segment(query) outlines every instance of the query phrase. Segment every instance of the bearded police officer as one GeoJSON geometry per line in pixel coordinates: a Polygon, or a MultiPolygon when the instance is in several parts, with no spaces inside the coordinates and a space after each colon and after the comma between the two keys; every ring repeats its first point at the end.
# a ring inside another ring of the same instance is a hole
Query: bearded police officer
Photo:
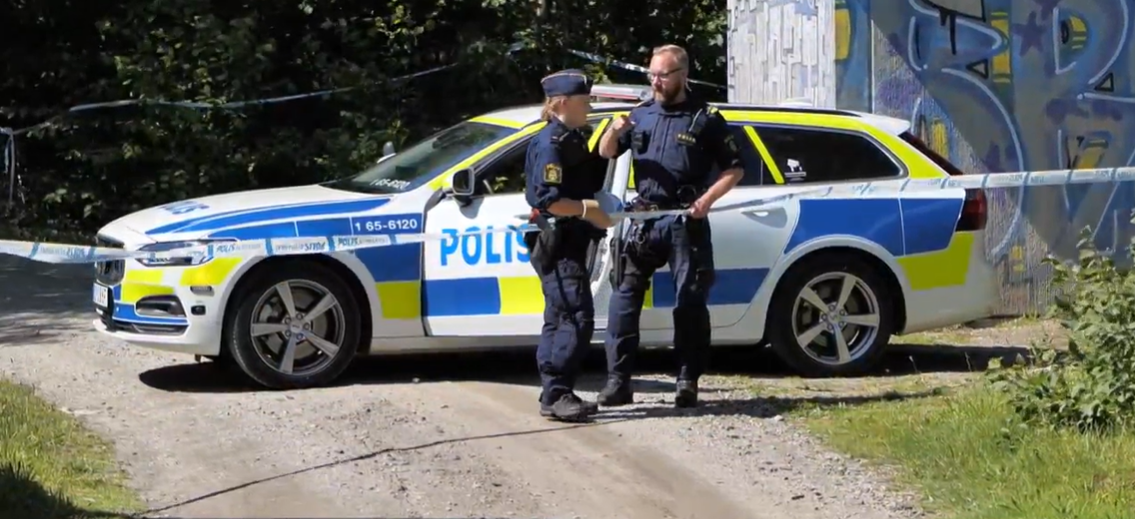
{"type": "Polygon", "coordinates": [[[714,264],[710,229],[707,215],[712,205],[739,182],[743,174],[738,148],[723,117],[703,101],[693,98],[687,87],[688,55],[680,46],[668,45],[654,49],[648,75],[655,96],[634,108],[628,116],[620,116],[602,138],[598,152],[605,158],[615,158],[629,149],[632,154],[637,199],[630,204],[630,210],[688,209],[685,215],[632,221],[625,244],[616,261],[605,345],[609,376],[597,402],[602,406],[618,406],[634,402],[630,380],[639,343],[639,322],[645,295],[655,270],[668,263],[675,283],[676,304],[673,310],[674,344],[679,362],[675,405],[680,408],[697,406],[697,384],[707,361],[711,333],[707,297],[714,280],[714,264]],[[715,165],[721,174],[711,179],[715,165]]]}
{"type": "Polygon", "coordinates": [[[541,414],[548,418],[567,421],[584,420],[599,409],[595,403],[584,401],[574,393],[576,377],[589,348],[594,328],[594,309],[587,263],[588,250],[592,242],[601,239],[612,223],[607,213],[600,208],[593,196],[603,187],[605,168],[595,168],[598,157],[589,151],[584,131],[590,109],[590,79],[580,70],[566,70],[544,77],[542,84],[546,98],[542,116],[548,123],[529,144],[526,163],[527,186],[526,197],[541,230],[525,236],[533,265],[540,277],[545,304],[543,329],[537,352],[537,362],[542,381],[541,414]]]}

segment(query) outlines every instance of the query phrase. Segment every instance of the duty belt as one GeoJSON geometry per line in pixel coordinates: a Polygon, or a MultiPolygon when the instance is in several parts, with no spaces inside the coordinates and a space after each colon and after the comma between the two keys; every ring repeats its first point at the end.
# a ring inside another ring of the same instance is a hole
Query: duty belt
{"type": "Polygon", "coordinates": [[[649,202],[641,199],[637,199],[631,202],[627,208],[628,212],[644,212],[679,209],[686,209],[690,207],[704,191],[701,191],[691,186],[683,186],[679,191],[677,200],[662,203],[656,202],[649,202]]]}

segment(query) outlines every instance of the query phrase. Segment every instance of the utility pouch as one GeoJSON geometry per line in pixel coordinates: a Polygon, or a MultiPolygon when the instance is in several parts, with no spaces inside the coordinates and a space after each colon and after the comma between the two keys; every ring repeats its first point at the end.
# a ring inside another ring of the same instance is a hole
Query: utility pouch
{"type": "Polygon", "coordinates": [[[528,247],[530,262],[539,274],[543,275],[553,270],[555,266],[560,244],[559,231],[554,228],[547,228],[536,232],[528,233],[525,237],[525,242],[528,247]]]}

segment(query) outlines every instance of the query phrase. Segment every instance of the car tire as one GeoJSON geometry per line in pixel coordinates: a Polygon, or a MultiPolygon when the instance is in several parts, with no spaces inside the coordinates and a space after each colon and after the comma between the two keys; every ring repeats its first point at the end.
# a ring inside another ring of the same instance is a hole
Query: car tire
{"type": "Polygon", "coordinates": [[[281,263],[260,271],[234,295],[232,310],[226,313],[224,342],[235,364],[248,376],[260,385],[273,389],[297,389],[324,386],[335,380],[352,362],[360,344],[362,325],[359,306],[352,292],[338,274],[318,263],[300,260],[281,263]],[[288,346],[294,338],[294,347],[290,356],[291,370],[287,370],[288,346]],[[291,295],[291,307],[296,312],[291,315],[284,291],[291,295]],[[313,311],[321,312],[313,317],[307,316],[313,311]]]}
{"type": "Polygon", "coordinates": [[[774,352],[798,374],[808,377],[825,377],[859,375],[876,368],[894,329],[894,300],[891,287],[875,266],[853,254],[820,254],[805,259],[790,268],[782,277],[771,301],[766,335],[774,352]],[[830,324],[833,319],[840,328],[846,353],[840,360],[840,343],[830,324]],[[842,308],[838,307],[841,293],[847,285],[851,288],[842,308]],[[826,305],[826,312],[815,308],[820,304],[826,305]],[[821,298],[817,302],[812,294],[821,298]]]}

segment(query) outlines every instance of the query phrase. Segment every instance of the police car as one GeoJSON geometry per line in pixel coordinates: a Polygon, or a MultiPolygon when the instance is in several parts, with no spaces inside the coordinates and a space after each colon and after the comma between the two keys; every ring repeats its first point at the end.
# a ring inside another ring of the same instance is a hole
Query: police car
{"type": "MultiPolygon", "coordinates": [[[[520,232],[507,230],[530,212],[523,196],[525,145],[541,129],[540,106],[524,106],[485,114],[454,125],[380,161],[357,175],[321,184],[216,195],[154,207],[118,219],[99,230],[98,244],[140,251],[165,251],[188,246],[265,238],[430,234],[442,239],[355,251],[260,257],[225,257],[111,261],[97,264],[93,293],[97,330],[134,345],[206,357],[236,366],[261,385],[277,389],[330,384],[359,355],[535,346],[544,315],[541,291],[520,232]],[[506,230],[486,234],[465,233],[489,228],[506,230]]],[[[983,253],[986,201],[981,191],[947,189],[831,198],[794,198],[749,209],[711,213],[717,277],[709,299],[715,346],[767,345],[802,375],[829,376],[863,372],[876,364],[891,336],[957,324],[990,315],[998,297],[994,274],[983,253]]],[[[717,204],[722,206],[842,183],[941,178],[962,173],[912,135],[907,121],[863,113],[792,105],[777,106],[715,104],[742,144],[745,178],[717,204]]],[[[673,281],[666,268],[654,275],[641,322],[643,346],[667,346],[672,339],[673,281]]],[[[648,89],[634,85],[595,85],[594,95],[613,101],[594,103],[592,148],[617,114],[626,114],[648,89]]],[[[592,251],[592,287],[596,297],[596,346],[604,339],[612,257],[622,224],[592,251]]],[[[630,156],[609,160],[606,186],[612,196],[629,202],[634,196],[630,156]]]]}

